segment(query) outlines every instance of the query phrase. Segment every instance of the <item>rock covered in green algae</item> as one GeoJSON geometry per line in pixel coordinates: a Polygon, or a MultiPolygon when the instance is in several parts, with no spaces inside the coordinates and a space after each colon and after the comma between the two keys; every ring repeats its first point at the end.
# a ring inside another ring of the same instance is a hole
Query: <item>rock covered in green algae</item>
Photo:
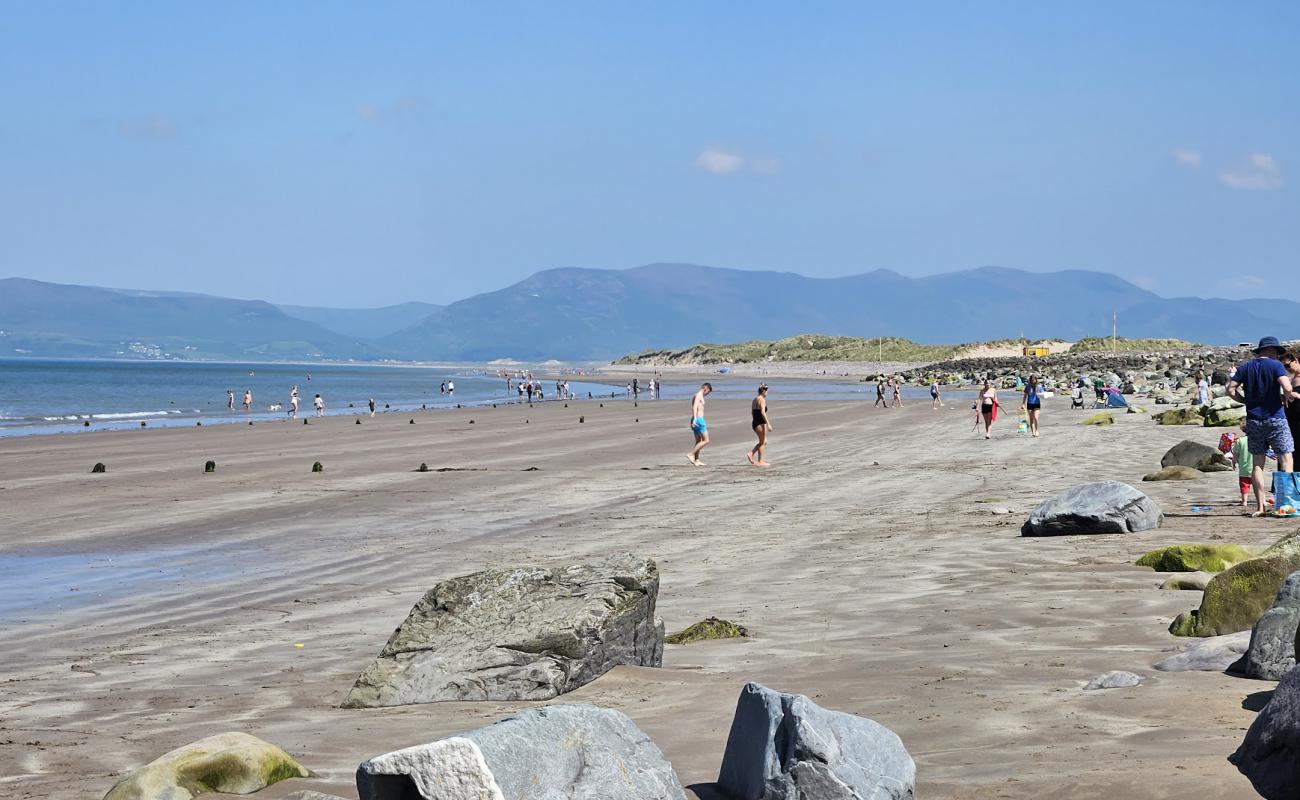
{"type": "Polygon", "coordinates": [[[1143,477],[1143,482],[1185,481],[1190,480],[1198,480],[1201,476],[1199,471],[1191,467],[1181,466],[1176,465],[1163,468],[1155,472],[1149,473],[1143,477]]]}
{"type": "Polygon", "coordinates": [[[1250,630],[1258,619],[1268,610],[1287,576],[1300,569],[1300,529],[1288,534],[1258,556],[1241,562],[1218,574],[1207,584],[1200,608],[1180,615],[1172,623],[1169,630],[1173,635],[1207,637],[1250,630]]]}
{"type": "Polygon", "coordinates": [[[1136,565],[1150,567],[1159,572],[1196,572],[1200,571],[1217,573],[1253,557],[1254,553],[1236,545],[1226,544],[1177,544],[1148,552],[1136,561],[1136,565]]]}
{"type": "Polygon", "coordinates": [[[1081,425],[1098,426],[1106,426],[1114,424],[1114,419],[1110,412],[1103,411],[1088,418],[1080,422],[1081,425]]]}
{"type": "Polygon", "coordinates": [[[671,644],[686,644],[699,641],[748,637],[748,630],[744,627],[732,622],[714,617],[710,617],[702,621],[694,624],[681,631],[665,636],[665,642],[671,644]]]}
{"type": "Polygon", "coordinates": [[[1192,425],[1203,426],[1204,418],[1199,407],[1180,407],[1152,415],[1152,419],[1161,425],[1192,425]]]}
{"type": "Polygon", "coordinates": [[[250,794],[285,779],[310,777],[308,770],[279,748],[256,737],[240,732],[229,732],[208,737],[168,752],[133,773],[114,786],[105,796],[104,800],[185,800],[204,793],[250,794]]]}

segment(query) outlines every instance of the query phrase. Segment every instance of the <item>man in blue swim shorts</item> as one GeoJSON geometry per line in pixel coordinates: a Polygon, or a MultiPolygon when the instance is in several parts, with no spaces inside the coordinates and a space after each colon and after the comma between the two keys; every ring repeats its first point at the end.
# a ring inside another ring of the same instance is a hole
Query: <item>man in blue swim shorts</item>
{"type": "Polygon", "coordinates": [[[709,438],[706,421],[704,416],[705,398],[713,390],[710,383],[705,382],[692,398],[691,427],[695,440],[695,446],[687,457],[689,462],[696,466],[705,466],[699,459],[700,453],[709,443],[709,438]]]}
{"type": "Polygon", "coordinates": [[[1277,456],[1279,472],[1292,473],[1294,444],[1284,411],[1284,403],[1300,398],[1300,393],[1296,392],[1287,370],[1278,359],[1283,351],[1276,337],[1263,337],[1255,350],[1256,358],[1240,364],[1227,386],[1229,396],[1244,403],[1246,407],[1246,431],[1249,450],[1253,458],[1252,482],[1256,501],[1256,510],[1253,516],[1264,516],[1267,490],[1264,483],[1265,456],[1271,448],[1277,456]]]}

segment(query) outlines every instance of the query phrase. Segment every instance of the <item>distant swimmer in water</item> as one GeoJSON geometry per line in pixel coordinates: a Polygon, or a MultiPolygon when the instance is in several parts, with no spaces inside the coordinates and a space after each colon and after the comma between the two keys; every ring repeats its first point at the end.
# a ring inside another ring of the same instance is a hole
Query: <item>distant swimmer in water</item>
{"type": "Polygon", "coordinates": [[[313,402],[315,411],[315,416],[319,417],[323,417],[324,413],[324,403],[321,394],[315,394],[313,402]]]}
{"type": "Polygon", "coordinates": [[[376,415],[376,403],[374,399],[370,397],[368,404],[370,415],[373,419],[376,415]]]}
{"type": "Polygon", "coordinates": [[[692,397],[691,421],[690,425],[695,441],[695,446],[687,457],[689,462],[696,466],[705,466],[699,459],[701,451],[709,444],[709,438],[706,420],[704,415],[705,407],[705,397],[712,392],[712,385],[706,381],[692,397]]]}
{"type": "Polygon", "coordinates": [[[747,453],[747,458],[751,464],[758,466],[769,466],[768,462],[764,460],[764,453],[767,442],[767,436],[773,429],[768,415],[767,398],[768,388],[766,384],[761,384],[757,390],[757,395],[752,402],[751,406],[752,428],[758,440],[757,444],[747,453]]]}
{"type": "Polygon", "coordinates": [[[227,389],[227,399],[228,411],[234,412],[235,403],[235,399],[234,395],[233,390],[227,389]]]}
{"type": "Polygon", "coordinates": [[[250,411],[252,407],[253,401],[251,390],[246,390],[243,397],[243,410],[246,412],[250,411]]]}

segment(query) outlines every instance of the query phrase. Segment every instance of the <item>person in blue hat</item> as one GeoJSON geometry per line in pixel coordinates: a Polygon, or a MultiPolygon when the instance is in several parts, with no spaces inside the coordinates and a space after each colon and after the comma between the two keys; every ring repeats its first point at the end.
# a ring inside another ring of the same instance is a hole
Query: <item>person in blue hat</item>
{"type": "Polygon", "coordinates": [[[1288,426],[1284,410],[1285,402],[1300,400],[1300,393],[1295,390],[1287,370],[1278,359],[1284,351],[1276,337],[1263,337],[1254,351],[1256,357],[1239,365],[1228,385],[1228,395],[1245,404],[1247,413],[1246,431],[1250,452],[1253,458],[1252,480],[1257,509],[1252,516],[1262,516],[1265,512],[1266,490],[1264,480],[1264,467],[1270,446],[1277,456],[1279,472],[1293,472],[1294,440],[1288,426]]]}

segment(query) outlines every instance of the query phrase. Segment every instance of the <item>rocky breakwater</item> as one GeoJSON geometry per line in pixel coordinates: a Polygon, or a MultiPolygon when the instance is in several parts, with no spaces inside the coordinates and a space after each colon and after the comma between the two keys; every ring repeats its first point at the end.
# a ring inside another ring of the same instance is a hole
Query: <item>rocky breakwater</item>
{"type": "Polygon", "coordinates": [[[1199,608],[1179,615],[1170,626],[1170,633],[1179,636],[1210,637],[1251,630],[1272,606],[1288,576],[1300,569],[1300,529],[1281,538],[1258,556],[1235,564],[1212,578],[1206,586],[1199,608]]]}
{"type": "Polygon", "coordinates": [[[343,706],[353,708],[464,700],[547,700],[582,686],[617,665],[660,666],[665,630],[654,614],[660,576],[653,560],[622,554],[593,564],[489,570],[443,581],[425,593],[376,658],[357,679],[343,706]]]}
{"type": "Polygon", "coordinates": [[[928,385],[935,377],[946,383],[975,383],[990,377],[1000,383],[1012,384],[1015,379],[1037,374],[1059,386],[1073,386],[1080,377],[1099,378],[1129,394],[1151,395],[1158,402],[1174,403],[1191,401],[1195,392],[1195,372],[1202,371],[1216,387],[1216,394],[1221,395],[1230,369],[1242,358],[1235,348],[1199,347],[1180,350],[1111,352],[1099,351],[1071,352],[1040,357],[1013,356],[953,359],[934,363],[902,374],[904,380],[915,385],[928,385]]]}

